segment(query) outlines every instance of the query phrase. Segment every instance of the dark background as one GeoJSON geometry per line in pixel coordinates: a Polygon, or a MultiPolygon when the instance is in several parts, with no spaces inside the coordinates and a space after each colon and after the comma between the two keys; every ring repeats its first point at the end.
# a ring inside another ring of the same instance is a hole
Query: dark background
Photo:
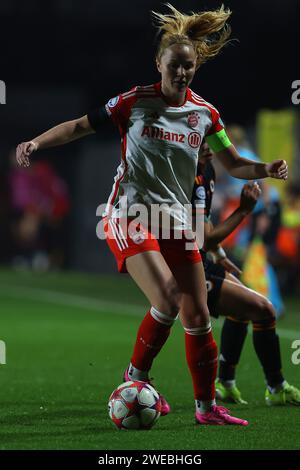
{"type": "MultiPolygon", "coordinates": [[[[151,24],[150,10],[167,11],[162,2],[153,0],[131,0],[127,2],[113,0],[106,2],[99,0],[55,0],[44,2],[29,0],[25,2],[13,0],[1,0],[0,6],[1,24],[0,36],[1,48],[1,79],[8,83],[8,106],[13,87],[25,87],[39,89],[58,87],[68,90],[74,87],[78,87],[88,93],[90,103],[95,104],[136,84],[147,84],[159,79],[154,65],[155,41],[155,31],[151,24]]],[[[193,89],[223,110],[229,120],[238,119],[246,123],[251,120],[256,110],[262,107],[279,108],[290,104],[290,85],[297,77],[298,68],[299,24],[299,2],[295,0],[229,0],[224,4],[233,11],[231,20],[232,36],[238,40],[226,48],[221,55],[202,68],[193,83],[193,89]]],[[[197,1],[193,0],[174,0],[173,5],[185,11],[219,7],[222,2],[211,0],[197,1]]]]}

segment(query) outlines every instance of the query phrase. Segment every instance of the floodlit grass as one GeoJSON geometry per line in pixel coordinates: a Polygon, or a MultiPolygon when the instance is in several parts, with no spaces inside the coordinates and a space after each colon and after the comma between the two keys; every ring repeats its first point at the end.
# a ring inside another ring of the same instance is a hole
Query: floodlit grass
{"type": "MultiPolygon", "coordinates": [[[[17,274],[3,269],[0,273],[0,339],[6,342],[8,364],[0,366],[0,392],[1,408],[0,449],[97,449],[101,450],[128,449],[180,450],[185,449],[299,449],[300,435],[300,408],[291,406],[268,408],[264,402],[264,378],[253,348],[249,334],[238,370],[238,384],[244,396],[250,403],[246,406],[234,405],[230,407],[235,415],[249,420],[249,427],[198,426],[194,425],[194,405],[191,381],[185,361],[183,333],[179,323],[174,327],[173,333],[156,361],[152,372],[159,390],[166,396],[172,407],[172,414],[160,419],[151,431],[117,431],[111,423],[107,411],[108,398],[113,389],[122,382],[122,375],[130,357],[138,325],[148,305],[127,276],[109,277],[69,273],[52,273],[43,275],[17,274]]],[[[281,343],[285,378],[292,384],[300,387],[300,366],[291,364],[292,339],[300,339],[299,302],[290,298],[287,302],[287,315],[277,325],[282,332],[281,343]]],[[[219,339],[221,321],[214,323],[215,337],[219,339]]]]}

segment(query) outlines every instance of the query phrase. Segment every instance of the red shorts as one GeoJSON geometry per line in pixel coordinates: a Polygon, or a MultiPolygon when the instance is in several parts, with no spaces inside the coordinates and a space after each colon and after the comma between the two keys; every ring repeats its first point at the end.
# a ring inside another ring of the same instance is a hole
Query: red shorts
{"type": "Polygon", "coordinates": [[[125,221],[121,219],[111,219],[103,218],[104,229],[105,237],[110,249],[115,257],[117,262],[118,272],[127,273],[126,264],[126,258],[147,251],[159,251],[162,255],[170,268],[184,264],[194,264],[202,261],[195,239],[186,239],[182,231],[180,239],[175,238],[175,232],[171,230],[170,239],[165,239],[160,236],[156,236],[147,229],[141,225],[129,220],[125,221]]]}

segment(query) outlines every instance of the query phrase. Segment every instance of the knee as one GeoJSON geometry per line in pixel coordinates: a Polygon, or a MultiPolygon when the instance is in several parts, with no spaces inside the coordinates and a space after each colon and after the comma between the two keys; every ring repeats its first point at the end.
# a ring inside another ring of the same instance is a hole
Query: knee
{"type": "Polygon", "coordinates": [[[210,314],[206,303],[195,306],[195,310],[191,309],[188,311],[182,310],[181,313],[181,319],[184,327],[195,329],[193,328],[203,328],[207,327],[210,323],[210,314]]]}
{"type": "Polygon", "coordinates": [[[173,281],[161,286],[160,291],[159,299],[157,303],[157,309],[169,316],[174,317],[178,315],[180,308],[181,294],[178,287],[176,282],[173,281]]]}
{"type": "Polygon", "coordinates": [[[259,320],[267,321],[271,321],[271,322],[275,321],[276,317],[275,309],[274,308],[272,304],[267,298],[263,297],[260,297],[256,304],[256,314],[254,320],[255,321],[261,321],[259,320]]]}

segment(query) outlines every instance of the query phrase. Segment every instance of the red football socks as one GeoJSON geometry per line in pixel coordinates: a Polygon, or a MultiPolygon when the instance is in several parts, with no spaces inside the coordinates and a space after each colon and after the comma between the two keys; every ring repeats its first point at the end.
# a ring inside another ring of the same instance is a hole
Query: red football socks
{"type": "Polygon", "coordinates": [[[153,307],[147,313],[140,326],[138,331],[133,354],[131,360],[131,364],[136,368],[142,371],[150,371],[153,361],[165,343],[170,333],[171,327],[175,320],[175,319],[167,315],[163,314],[153,307]]]}
{"type": "Polygon", "coordinates": [[[192,378],[194,390],[194,395],[196,400],[206,401],[215,399],[215,381],[217,373],[217,369],[218,355],[217,346],[213,338],[210,325],[208,327],[191,329],[185,329],[185,339],[186,357],[192,378]]]}

